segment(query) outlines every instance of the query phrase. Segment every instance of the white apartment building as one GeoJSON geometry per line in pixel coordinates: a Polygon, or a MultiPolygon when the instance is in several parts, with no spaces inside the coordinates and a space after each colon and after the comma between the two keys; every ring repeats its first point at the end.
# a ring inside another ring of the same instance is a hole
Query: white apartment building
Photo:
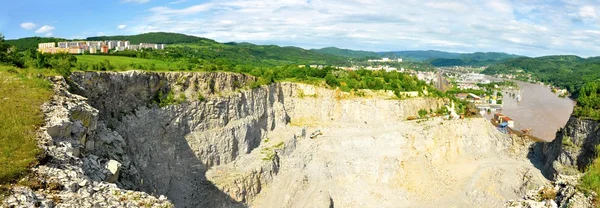
{"type": "Polygon", "coordinates": [[[58,48],[68,48],[68,42],[58,42],[58,48]]]}
{"type": "Polygon", "coordinates": [[[107,45],[109,49],[115,49],[117,46],[117,42],[115,41],[107,41],[107,42],[106,46],[107,45]]]}
{"type": "Polygon", "coordinates": [[[140,49],[151,48],[155,48],[155,44],[151,43],[140,43],[139,46],[140,49]]]}
{"type": "Polygon", "coordinates": [[[79,47],[80,45],[80,43],[78,42],[67,42],[67,48],[75,47],[79,47]]]}

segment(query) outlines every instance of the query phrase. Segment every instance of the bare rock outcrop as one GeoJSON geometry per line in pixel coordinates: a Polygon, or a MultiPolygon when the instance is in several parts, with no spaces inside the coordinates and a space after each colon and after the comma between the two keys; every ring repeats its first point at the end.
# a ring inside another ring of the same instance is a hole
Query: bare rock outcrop
{"type": "Polygon", "coordinates": [[[111,170],[111,164],[107,159],[82,151],[87,138],[96,136],[98,120],[98,110],[88,105],[85,98],[68,92],[66,82],[61,78],[52,78],[54,85],[54,95],[51,101],[42,106],[45,116],[46,122],[39,132],[39,142],[46,156],[46,161],[33,169],[32,173],[11,190],[11,194],[2,203],[9,207],[139,207],[143,206],[154,207],[172,207],[172,203],[168,201],[166,197],[162,196],[155,197],[143,192],[124,190],[111,183],[111,178],[117,178],[119,174],[111,170]],[[109,168],[104,167],[107,163],[109,168]]]}
{"type": "Polygon", "coordinates": [[[500,133],[483,119],[406,121],[407,117],[416,115],[420,109],[435,110],[449,103],[441,99],[428,97],[399,100],[388,97],[358,97],[343,92],[297,83],[276,83],[251,89],[249,85],[257,79],[251,76],[229,73],[173,73],[132,71],[128,72],[76,72],[71,76],[70,93],[63,79],[55,78],[56,96],[44,108],[48,119],[40,140],[50,158],[48,162],[35,168],[36,177],[46,185],[40,189],[16,188],[8,204],[24,206],[48,203],[61,207],[88,206],[117,207],[156,206],[199,207],[304,207],[308,206],[377,207],[395,207],[399,204],[409,207],[458,206],[501,206],[505,199],[519,197],[526,190],[546,186],[547,182],[536,168],[522,157],[523,142],[500,133]],[[308,132],[323,132],[311,139],[308,132]],[[49,192],[50,184],[58,189],[49,192]]]}

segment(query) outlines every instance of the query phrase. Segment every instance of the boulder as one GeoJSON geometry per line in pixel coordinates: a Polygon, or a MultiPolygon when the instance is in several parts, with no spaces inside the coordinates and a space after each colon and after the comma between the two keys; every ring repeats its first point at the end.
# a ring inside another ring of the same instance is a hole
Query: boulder
{"type": "Polygon", "coordinates": [[[114,183],[117,182],[119,176],[119,172],[121,167],[121,163],[118,163],[120,162],[113,160],[111,160],[106,163],[105,168],[109,171],[109,175],[107,177],[105,181],[110,183],[114,183]]]}

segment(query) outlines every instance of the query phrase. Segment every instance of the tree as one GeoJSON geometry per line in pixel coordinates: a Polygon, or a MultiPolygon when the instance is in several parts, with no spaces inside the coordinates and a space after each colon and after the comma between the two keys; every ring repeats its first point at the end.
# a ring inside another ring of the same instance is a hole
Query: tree
{"type": "Polygon", "coordinates": [[[0,62],[5,63],[10,63],[10,61],[8,56],[8,52],[9,46],[10,45],[6,44],[4,37],[1,33],[0,35],[0,62]]]}

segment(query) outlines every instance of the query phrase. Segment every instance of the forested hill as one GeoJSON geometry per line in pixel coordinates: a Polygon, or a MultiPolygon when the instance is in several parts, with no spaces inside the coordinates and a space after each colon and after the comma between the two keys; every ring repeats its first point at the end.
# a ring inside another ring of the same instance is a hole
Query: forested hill
{"type": "Polygon", "coordinates": [[[513,58],[522,57],[520,56],[511,54],[492,52],[461,53],[444,52],[442,51],[429,50],[425,51],[403,51],[383,52],[379,53],[383,56],[392,57],[398,57],[414,61],[422,61],[431,63],[433,66],[437,66],[441,67],[446,66],[463,66],[467,65],[476,66],[481,66],[493,64],[505,60],[513,58]]]}
{"type": "Polygon", "coordinates": [[[89,37],[85,40],[95,41],[108,40],[129,40],[132,44],[147,43],[154,43],[171,44],[194,43],[200,43],[213,44],[218,42],[210,39],[199,37],[182,34],[177,33],[157,32],[153,32],[151,33],[147,33],[136,35],[124,36],[126,35],[116,36],[107,36],[89,37]]]}
{"type": "Polygon", "coordinates": [[[577,94],[580,88],[586,83],[600,79],[600,57],[582,58],[577,56],[565,55],[563,56],[549,56],[534,58],[519,58],[508,60],[498,64],[492,65],[482,72],[488,74],[530,74],[535,78],[541,81],[551,83],[554,85],[568,89],[572,94],[577,94]]]}
{"type": "Polygon", "coordinates": [[[23,38],[11,40],[6,40],[7,45],[15,46],[20,51],[24,51],[29,49],[33,49],[37,48],[39,43],[50,42],[57,42],[64,41],[66,40],[61,38],[45,37],[26,37],[28,38],[23,38]]]}
{"type": "Polygon", "coordinates": [[[359,58],[376,57],[377,59],[381,55],[375,52],[365,51],[359,51],[346,49],[342,49],[334,47],[325,47],[327,48],[318,49],[314,49],[310,50],[313,51],[324,54],[329,54],[333,55],[346,57],[351,58],[359,58]]]}

